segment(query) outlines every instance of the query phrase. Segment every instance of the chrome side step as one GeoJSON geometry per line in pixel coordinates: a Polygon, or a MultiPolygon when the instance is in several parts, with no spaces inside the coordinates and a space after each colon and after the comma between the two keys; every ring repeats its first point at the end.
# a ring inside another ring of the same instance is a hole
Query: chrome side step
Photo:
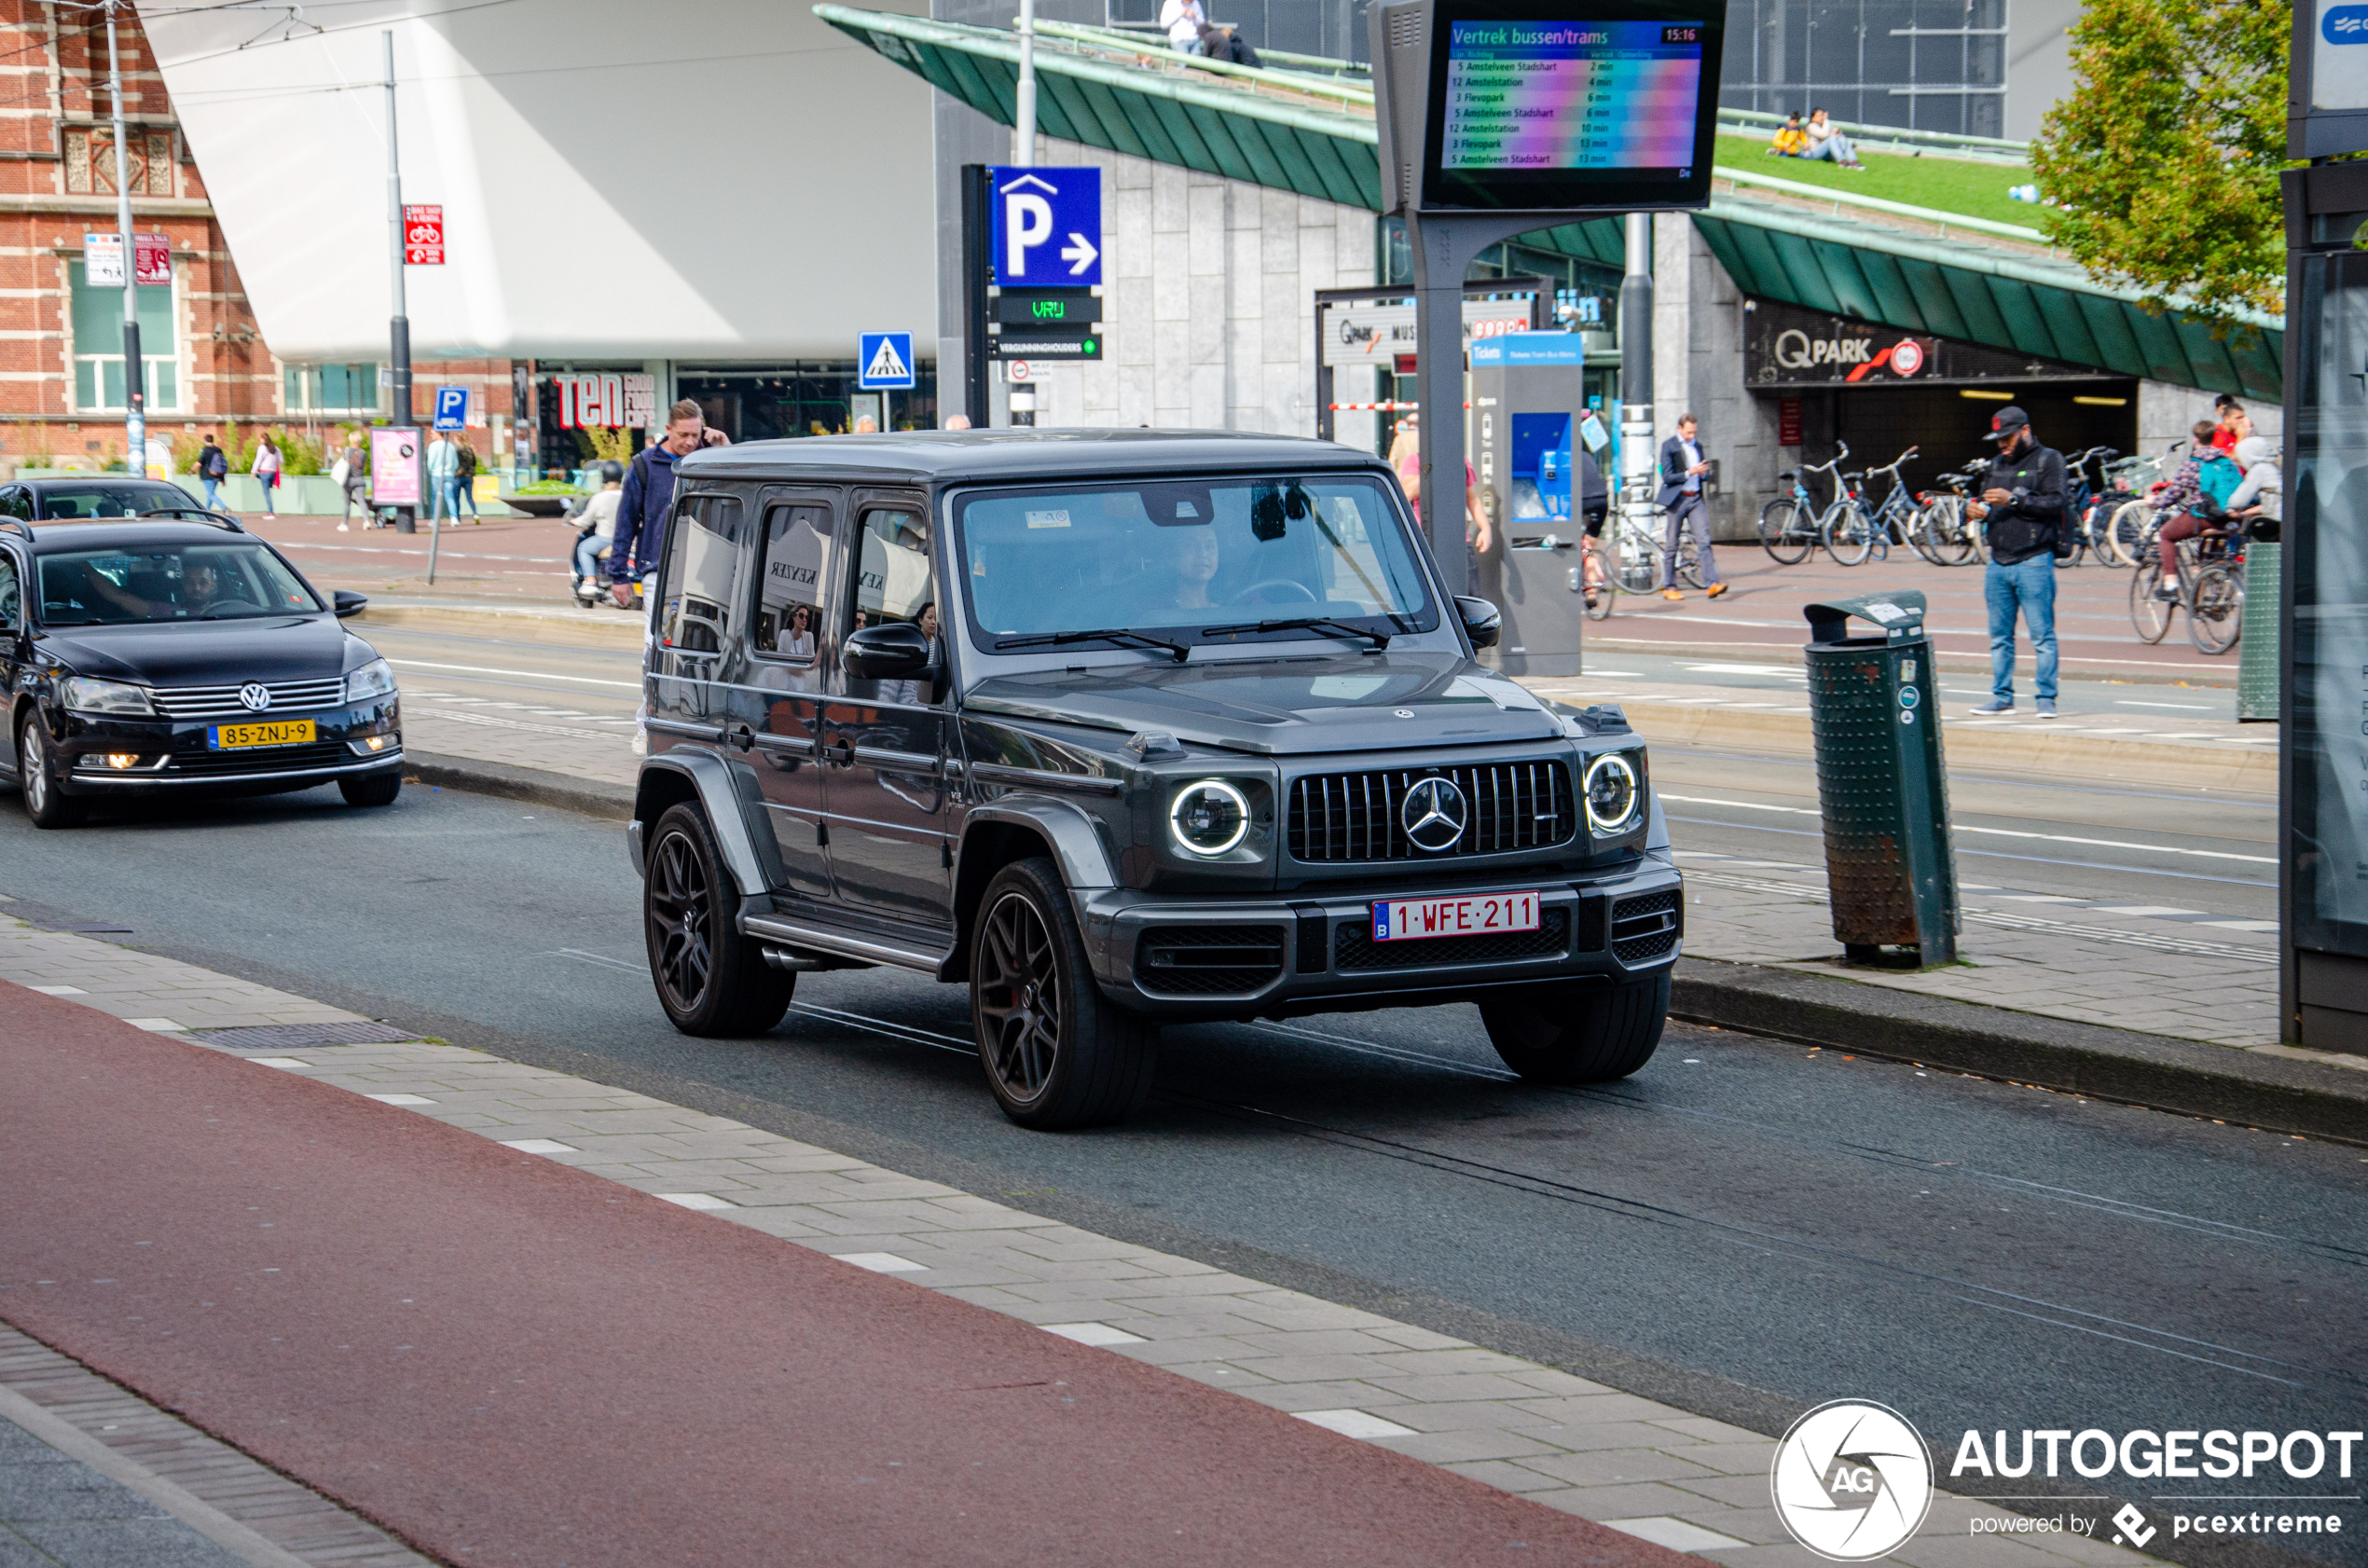
{"type": "Polygon", "coordinates": [[[842,967],[826,961],[831,958],[851,959],[867,964],[890,966],[937,975],[946,957],[946,950],[924,948],[870,937],[861,937],[820,927],[796,925],[774,915],[744,915],[740,922],[743,933],[784,949],[778,958],[774,947],[764,949],[765,961],[777,969],[797,970],[842,967]]]}

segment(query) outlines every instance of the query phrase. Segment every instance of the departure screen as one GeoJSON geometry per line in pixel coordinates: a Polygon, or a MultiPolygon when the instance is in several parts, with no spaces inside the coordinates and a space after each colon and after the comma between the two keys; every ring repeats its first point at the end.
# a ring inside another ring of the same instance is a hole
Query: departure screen
{"type": "Polygon", "coordinates": [[[1439,166],[1443,172],[1664,172],[1687,179],[1694,162],[1703,76],[1705,26],[1699,22],[1470,21],[1450,21],[1439,166]]]}

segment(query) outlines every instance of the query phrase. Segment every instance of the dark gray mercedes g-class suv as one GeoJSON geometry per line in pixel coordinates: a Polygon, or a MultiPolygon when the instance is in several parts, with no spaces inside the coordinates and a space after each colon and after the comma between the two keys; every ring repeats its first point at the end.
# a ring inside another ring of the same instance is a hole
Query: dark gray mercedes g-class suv
{"type": "Polygon", "coordinates": [[[1340,445],[1265,436],[1150,432],[994,431],[766,441],[699,452],[680,464],[645,661],[648,745],[630,832],[657,996],[678,1028],[695,1035],[753,1035],[779,1022],[800,972],[887,964],[967,983],[986,1080],[1010,1117],[1033,1128],[1078,1127],[1123,1117],[1149,1089],[1159,1025],[1472,1000],[1499,1054],[1522,1076],[1559,1083],[1613,1080],[1640,1068],[1659,1043],[1682,930],[1683,892],[1639,740],[1616,708],[1569,709],[1539,699],[1474,658],[1496,638],[1495,608],[1448,595],[1388,466],[1340,445]]]}

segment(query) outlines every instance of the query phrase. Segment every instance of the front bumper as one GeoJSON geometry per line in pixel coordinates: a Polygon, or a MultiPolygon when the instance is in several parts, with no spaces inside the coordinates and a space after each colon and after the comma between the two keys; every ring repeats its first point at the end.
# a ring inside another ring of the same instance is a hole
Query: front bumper
{"type": "Polygon", "coordinates": [[[316,738],[310,743],[224,750],[209,744],[209,732],[230,720],[172,720],[66,712],[62,736],[52,726],[62,791],[70,795],[118,797],[125,794],[216,790],[252,793],[291,791],[401,767],[403,760],[397,699],[390,697],[324,711],[271,713],[268,719],[311,720],[316,738]],[[107,765],[99,759],[127,755],[137,759],[129,768],[107,765]]]}
{"type": "MultiPolygon", "coordinates": [[[[1673,863],[1650,855],[1603,876],[1547,883],[1515,874],[1452,890],[1458,895],[1535,889],[1541,894],[1537,932],[1379,943],[1371,940],[1373,896],[1199,900],[1154,897],[1131,889],[1104,889],[1077,895],[1078,913],[1100,986],[1109,998],[1137,1012],[1174,1018],[1226,1018],[1427,1003],[1510,985],[1592,979],[1609,982],[1662,970],[1679,956],[1683,932],[1683,879],[1673,863]]],[[[1391,897],[1427,896],[1411,881],[1391,897]]]]}

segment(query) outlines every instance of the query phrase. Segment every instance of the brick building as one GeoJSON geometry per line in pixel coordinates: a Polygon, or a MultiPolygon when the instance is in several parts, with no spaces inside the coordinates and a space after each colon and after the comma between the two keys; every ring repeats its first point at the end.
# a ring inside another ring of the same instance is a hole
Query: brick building
{"type": "MultiPolygon", "coordinates": [[[[0,466],[98,466],[121,456],[125,438],[120,287],[91,288],[84,279],[83,235],[117,229],[117,181],[103,13],[34,0],[0,0],[0,466]]],[[[385,416],[388,402],[377,364],[315,364],[279,361],[265,342],[138,19],[127,8],[117,19],[134,230],[170,238],[172,282],[138,289],[151,436],[170,444],[209,429],[268,425],[296,432],[385,416]]],[[[512,364],[501,360],[414,367],[420,386],[456,381],[476,387],[474,419],[508,420],[512,364]]]]}

